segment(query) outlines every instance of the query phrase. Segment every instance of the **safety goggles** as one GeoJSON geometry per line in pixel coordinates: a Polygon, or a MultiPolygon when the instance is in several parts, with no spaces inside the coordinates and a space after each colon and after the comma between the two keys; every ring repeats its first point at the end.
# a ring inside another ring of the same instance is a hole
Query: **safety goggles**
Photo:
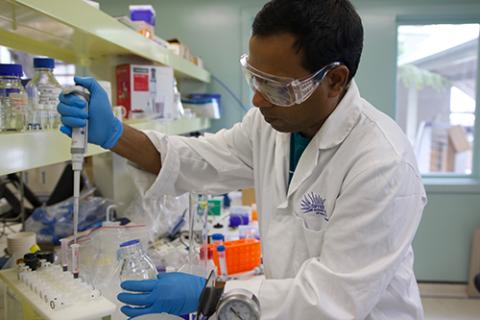
{"type": "Polygon", "coordinates": [[[277,106],[288,107],[302,103],[308,99],[314,92],[330,70],[340,65],[340,62],[334,62],[325,66],[315,73],[303,79],[297,79],[272,75],[261,71],[255,68],[248,63],[248,54],[242,54],[240,61],[244,75],[248,84],[253,91],[257,91],[261,93],[263,97],[271,103],[277,106]]]}

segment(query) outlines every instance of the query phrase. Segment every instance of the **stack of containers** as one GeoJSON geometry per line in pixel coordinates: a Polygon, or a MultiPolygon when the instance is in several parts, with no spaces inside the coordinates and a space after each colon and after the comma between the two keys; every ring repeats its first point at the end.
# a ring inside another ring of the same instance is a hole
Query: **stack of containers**
{"type": "Polygon", "coordinates": [[[17,259],[22,258],[25,254],[30,253],[30,249],[36,244],[36,236],[34,232],[17,232],[19,233],[12,234],[7,237],[7,250],[11,257],[13,265],[17,259]]]}

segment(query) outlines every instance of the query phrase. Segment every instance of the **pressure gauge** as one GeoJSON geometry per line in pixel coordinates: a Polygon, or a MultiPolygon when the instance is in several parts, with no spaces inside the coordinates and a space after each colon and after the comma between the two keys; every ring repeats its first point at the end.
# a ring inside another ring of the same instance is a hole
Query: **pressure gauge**
{"type": "Polygon", "coordinates": [[[217,311],[217,316],[219,320],[260,320],[260,305],[258,299],[252,293],[247,290],[238,288],[239,289],[234,289],[224,294],[221,299],[217,311]]]}

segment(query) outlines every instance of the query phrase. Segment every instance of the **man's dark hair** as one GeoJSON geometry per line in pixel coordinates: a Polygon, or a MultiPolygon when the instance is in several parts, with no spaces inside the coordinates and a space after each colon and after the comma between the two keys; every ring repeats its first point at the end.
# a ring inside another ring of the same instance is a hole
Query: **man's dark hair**
{"type": "Polygon", "coordinates": [[[313,73],[328,64],[337,61],[341,62],[347,66],[350,72],[349,80],[353,79],[358,67],[363,47],[363,28],[361,19],[349,0],[272,0],[266,4],[256,16],[252,27],[254,36],[269,36],[284,33],[289,33],[296,37],[295,47],[298,51],[303,53],[303,67],[313,73]]]}

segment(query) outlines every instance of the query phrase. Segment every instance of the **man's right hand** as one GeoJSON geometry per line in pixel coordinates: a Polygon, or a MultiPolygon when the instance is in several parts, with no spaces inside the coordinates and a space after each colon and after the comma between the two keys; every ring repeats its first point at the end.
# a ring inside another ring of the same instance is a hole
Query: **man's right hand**
{"type": "Polygon", "coordinates": [[[157,274],[157,279],[151,280],[141,280],[125,281],[121,283],[121,288],[128,291],[120,293],[116,299],[128,305],[122,307],[121,310],[124,314],[130,317],[135,317],[146,314],[157,313],[166,313],[179,316],[197,311],[200,296],[205,285],[205,278],[185,273],[177,272],[163,273],[157,274]]]}
{"type": "Polygon", "coordinates": [[[85,109],[86,105],[84,101],[73,94],[60,94],[60,102],[57,109],[61,116],[61,121],[63,125],[59,130],[70,137],[72,133],[72,128],[85,127],[88,118],[88,142],[101,146],[106,149],[111,149],[116,145],[123,132],[123,128],[122,124],[113,114],[112,109],[107,94],[94,78],[86,77],[75,77],[74,80],[76,84],[84,87],[90,91],[90,98],[88,112],[85,109]]]}

